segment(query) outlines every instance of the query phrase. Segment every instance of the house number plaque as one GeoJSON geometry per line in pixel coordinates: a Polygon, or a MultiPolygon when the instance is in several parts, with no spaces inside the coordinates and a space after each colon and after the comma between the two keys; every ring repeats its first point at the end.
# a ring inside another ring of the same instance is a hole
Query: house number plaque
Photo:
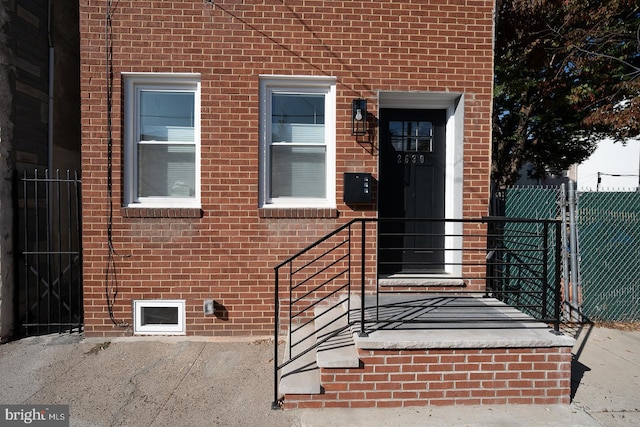
{"type": "Polygon", "coordinates": [[[397,154],[397,164],[425,164],[425,154],[409,153],[405,153],[403,154],[397,154]]]}

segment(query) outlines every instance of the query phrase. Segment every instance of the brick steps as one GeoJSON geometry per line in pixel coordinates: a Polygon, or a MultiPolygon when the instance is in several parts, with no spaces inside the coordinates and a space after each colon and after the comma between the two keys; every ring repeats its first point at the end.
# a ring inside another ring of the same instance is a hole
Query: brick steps
{"type": "MultiPolygon", "coordinates": [[[[571,350],[575,340],[567,336],[556,336],[548,327],[497,301],[485,298],[454,301],[448,308],[441,297],[410,296],[405,294],[386,297],[379,302],[387,314],[397,316],[396,309],[403,306],[413,317],[421,303],[429,316],[470,319],[459,323],[427,324],[415,327],[393,322],[386,324],[387,329],[376,329],[374,323],[368,323],[369,337],[360,338],[346,327],[346,307],[336,308],[321,307],[316,310],[317,322],[295,332],[294,336],[305,338],[306,344],[313,344],[334,330],[339,333],[283,370],[280,390],[284,396],[284,408],[363,407],[391,407],[437,405],[528,404],[568,404],[571,388],[571,350]],[[474,320],[487,317],[481,326],[474,320]],[[496,322],[486,321],[495,318],[496,322]]],[[[352,295],[351,304],[352,315],[358,315],[362,301],[352,295]]],[[[367,297],[367,308],[373,302],[367,297]]]]}

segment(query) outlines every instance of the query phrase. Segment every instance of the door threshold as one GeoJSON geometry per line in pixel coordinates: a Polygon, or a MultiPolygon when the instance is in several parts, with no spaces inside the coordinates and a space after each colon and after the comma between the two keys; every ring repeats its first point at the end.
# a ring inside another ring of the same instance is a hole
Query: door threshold
{"type": "Polygon", "coordinates": [[[378,278],[378,284],[382,287],[443,287],[466,287],[466,284],[462,278],[450,277],[445,273],[441,274],[421,274],[413,273],[403,274],[398,274],[380,275],[378,278]]]}

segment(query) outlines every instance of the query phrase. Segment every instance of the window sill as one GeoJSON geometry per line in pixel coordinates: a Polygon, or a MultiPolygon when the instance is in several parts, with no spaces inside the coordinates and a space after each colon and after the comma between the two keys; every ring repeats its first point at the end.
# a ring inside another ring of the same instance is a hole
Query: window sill
{"type": "Polygon", "coordinates": [[[303,219],[326,218],[336,218],[340,215],[336,208],[282,208],[270,207],[268,208],[259,208],[259,214],[260,218],[282,218],[303,219]]]}
{"type": "Polygon", "coordinates": [[[202,218],[204,214],[202,209],[198,208],[154,208],[132,207],[123,207],[122,209],[123,217],[128,218],[202,218]]]}

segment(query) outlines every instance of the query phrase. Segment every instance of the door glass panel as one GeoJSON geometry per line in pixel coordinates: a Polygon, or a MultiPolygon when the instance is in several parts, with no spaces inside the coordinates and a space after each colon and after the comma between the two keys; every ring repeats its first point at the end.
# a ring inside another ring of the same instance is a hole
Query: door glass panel
{"type": "Polygon", "coordinates": [[[395,151],[406,151],[433,152],[433,124],[429,121],[389,121],[389,125],[390,141],[395,151]]]}
{"type": "Polygon", "coordinates": [[[433,150],[433,127],[432,122],[428,121],[422,121],[418,122],[417,137],[417,151],[432,152],[433,150]]]}
{"type": "Polygon", "coordinates": [[[404,121],[404,132],[403,137],[405,138],[404,151],[416,151],[416,138],[418,131],[417,122],[413,121],[404,121]]]}
{"type": "Polygon", "coordinates": [[[395,151],[404,151],[403,142],[404,141],[403,136],[404,132],[403,131],[403,121],[389,121],[389,127],[390,141],[395,151]]]}

